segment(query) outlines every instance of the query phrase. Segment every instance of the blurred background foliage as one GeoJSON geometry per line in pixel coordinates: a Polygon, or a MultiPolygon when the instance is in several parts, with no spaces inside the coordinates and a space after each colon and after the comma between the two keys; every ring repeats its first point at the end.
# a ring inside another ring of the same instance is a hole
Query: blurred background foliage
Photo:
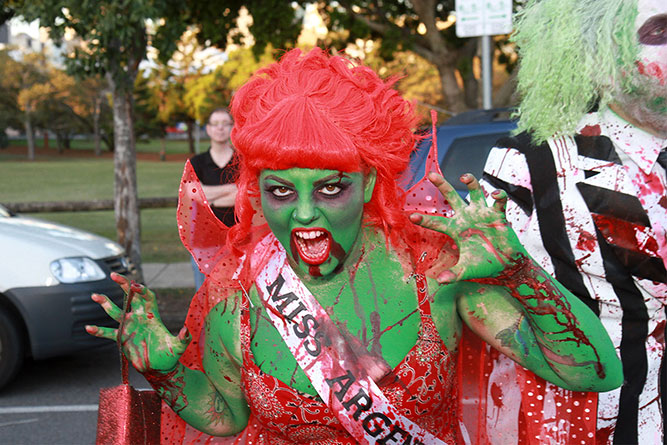
{"type": "MultiPolygon", "coordinates": [[[[440,121],[462,111],[481,107],[479,40],[455,37],[454,0],[332,1],[242,0],[63,0],[0,0],[0,24],[21,18],[26,21],[38,20],[45,37],[59,49],[56,57],[47,50],[27,52],[11,45],[0,45],[0,174],[10,186],[0,191],[0,202],[52,199],[50,189],[59,200],[126,196],[175,196],[184,159],[207,146],[200,128],[214,108],[228,106],[235,90],[259,68],[275,61],[287,48],[320,46],[358,59],[386,78],[398,76],[397,89],[415,104],[425,123],[430,120],[429,110],[438,110],[440,121]],[[128,193],[114,184],[111,157],[136,166],[136,188],[128,193]],[[88,163],[68,154],[90,153],[88,163]],[[36,177],[49,184],[47,189],[29,181],[36,177]],[[56,161],[51,167],[43,167],[41,161],[56,161]]],[[[144,256],[153,259],[161,244],[179,246],[173,209],[142,210],[141,233],[144,256]],[[149,235],[154,226],[163,234],[149,235]]],[[[494,106],[513,105],[515,51],[507,36],[494,36],[494,106]]],[[[51,214],[45,216],[115,238],[113,212],[87,212],[79,214],[51,214]]],[[[183,253],[164,246],[165,254],[157,253],[158,258],[183,258],[183,253]]],[[[137,229],[132,236],[117,236],[124,239],[140,236],[137,229]]],[[[138,208],[129,208],[117,212],[139,212],[138,208]]],[[[514,1],[515,8],[521,8],[522,1],[514,1]]]]}
{"type": "MultiPolygon", "coordinates": [[[[429,108],[439,109],[445,118],[454,113],[480,107],[478,39],[461,39],[455,36],[452,15],[455,1],[324,1],[316,2],[276,0],[219,2],[215,0],[152,0],[107,2],[59,0],[0,0],[0,23],[14,16],[41,20],[52,38],[65,46],[64,63],[57,67],[42,54],[25,54],[19,59],[10,57],[11,48],[0,49],[0,102],[4,109],[0,119],[0,128],[12,127],[25,131],[27,120],[32,131],[46,130],[58,136],[58,148],[68,149],[72,134],[99,134],[103,149],[113,150],[113,100],[102,58],[114,38],[122,44],[123,36],[142,35],[145,42],[131,87],[135,110],[133,126],[136,137],[163,137],[168,127],[182,122],[188,130],[188,149],[194,153],[194,136],[191,131],[197,122],[204,122],[211,110],[229,104],[234,91],[258,68],[275,60],[283,50],[295,47],[321,46],[334,51],[344,51],[375,69],[383,76],[401,76],[398,88],[405,96],[416,101],[424,118],[429,108]],[[129,14],[137,17],[119,22],[124,3],[133,4],[129,14]],[[136,21],[144,24],[140,31],[131,30],[136,21]],[[106,3],[115,5],[104,13],[106,3]]],[[[495,105],[512,105],[513,72],[517,57],[506,36],[495,36],[495,105]]],[[[129,62],[112,61],[122,68],[129,62]]]]}

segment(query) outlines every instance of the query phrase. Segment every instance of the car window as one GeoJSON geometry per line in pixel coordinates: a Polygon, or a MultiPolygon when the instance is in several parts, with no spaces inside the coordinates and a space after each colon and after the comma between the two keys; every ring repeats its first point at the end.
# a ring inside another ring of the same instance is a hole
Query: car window
{"type": "Polygon", "coordinates": [[[440,167],[444,175],[452,184],[457,190],[466,190],[466,187],[459,181],[459,177],[464,173],[471,173],[478,179],[481,177],[486,159],[489,151],[494,146],[496,141],[502,137],[507,136],[505,132],[482,135],[477,135],[457,138],[453,141],[442,162],[440,167]]]}

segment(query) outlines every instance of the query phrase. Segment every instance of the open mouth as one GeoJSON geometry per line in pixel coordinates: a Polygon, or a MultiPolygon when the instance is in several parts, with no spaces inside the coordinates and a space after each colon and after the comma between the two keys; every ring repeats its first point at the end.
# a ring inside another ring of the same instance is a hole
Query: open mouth
{"type": "Polygon", "coordinates": [[[312,229],[294,229],[292,232],[292,241],[297,250],[300,257],[305,263],[312,265],[319,265],[325,262],[329,256],[331,248],[331,236],[329,232],[323,229],[314,228],[312,229]]]}

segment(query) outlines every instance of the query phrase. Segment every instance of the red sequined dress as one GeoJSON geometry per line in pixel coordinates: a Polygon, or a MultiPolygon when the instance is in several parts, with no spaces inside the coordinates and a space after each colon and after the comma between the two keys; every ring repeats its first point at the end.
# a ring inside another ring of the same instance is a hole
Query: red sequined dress
{"type": "MultiPolygon", "coordinates": [[[[456,365],[456,351],[448,351],[441,339],[432,319],[426,289],[422,289],[417,293],[421,322],[417,342],[402,361],[395,367],[393,382],[380,387],[388,400],[405,416],[447,443],[458,444],[458,407],[456,365]]],[[[325,444],[353,444],[358,443],[346,431],[336,417],[318,397],[300,392],[272,376],[261,371],[255,362],[250,346],[251,330],[247,300],[242,311],[241,334],[243,357],[242,379],[245,395],[255,421],[248,427],[255,431],[253,444],[288,444],[292,443],[325,444]]]]}

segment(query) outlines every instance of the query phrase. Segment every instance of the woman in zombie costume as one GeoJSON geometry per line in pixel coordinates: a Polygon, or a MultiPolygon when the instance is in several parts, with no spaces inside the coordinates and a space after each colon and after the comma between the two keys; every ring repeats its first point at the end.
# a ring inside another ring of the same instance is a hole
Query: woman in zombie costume
{"type": "MultiPolygon", "coordinates": [[[[667,137],[667,3],[663,0],[546,0],[529,2],[516,23],[520,60],[518,91],[521,96],[519,127],[522,134],[498,142],[488,157],[484,179],[489,191],[500,188],[509,193],[507,216],[529,253],[575,295],[597,313],[613,341],[623,363],[625,382],[620,389],[599,395],[597,416],[587,416],[577,408],[597,396],[573,393],[543,383],[519,369],[520,383],[524,397],[522,409],[537,401],[550,416],[540,417],[527,437],[541,444],[550,434],[554,443],[577,443],[566,429],[577,413],[591,423],[598,443],[664,443],[664,416],[667,405],[665,347],[667,288],[667,182],[665,177],[667,137]],[[526,389],[525,380],[542,387],[526,389]]],[[[496,412],[489,423],[504,431],[516,430],[521,414],[518,403],[496,412]]]]}
{"type": "MultiPolygon", "coordinates": [[[[405,198],[395,182],[415,145],[413,107],[369,69],[315,49],[304,55],[298,49],[285,54],[279,62],[261,70],[235,94],[231,108],[236,122],[231,136],[241,161],[236,205],[239,222],[228,232],[228,249],[212,249],[218,226],[200,227],[202,216],[189,220],[202,194],[188,165],[183,177],[179,215],[183,240],[212,271],[193,301],[184,330],[174,338],[158,320],[153,293],[114,274],[115,279],[134,297],[125,323],[123,348],[129,359],[187,426],[171,420],[162,423],[165,441],[203,441],[202,432],[215,436],[238,435],[238,443],[461,443],[468,435],[459,429],[457,355],[464,325],[502,352],[549,381],[571,389],[601,391],[617,387],[623,381],[617,357],[595,314],[542,271],[525,253],[503,217],[504,193],[493,194],[497,202],[488,208],[475,177],[463,175],[472,197],[468,206],[439,174],[431,173],[428,178],[450,205],[452,218],[414,213],[409,216],[403,209],[405,198]]],[[[121,312],[104,296],[93,296],[115,320],[121,312]]],[[[113,328],[88,327],[90,334],[114,339],[113,328]]],[[[478,362],[462,360],[462,373],[478,362]]]]}

